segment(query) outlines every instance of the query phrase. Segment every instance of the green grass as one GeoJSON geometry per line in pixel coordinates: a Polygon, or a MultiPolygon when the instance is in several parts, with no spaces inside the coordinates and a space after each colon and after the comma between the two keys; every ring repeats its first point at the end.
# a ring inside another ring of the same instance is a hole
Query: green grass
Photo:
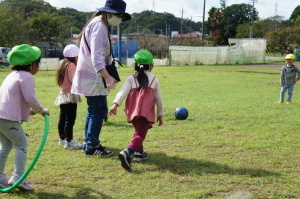
{"type": "MultiPolygon", "coordinates": [[[[153,199],[162,198],[245,198],[250,195],[255,198],[300,198],[300,180],[299,176],[300,142],[299,126],[300,88],[296,85],[292,104],[278,104],[280,87],[278,83],[280,70],[274,68],[238,67],[226,66],[180,66],[175,67],[155,67],[153,73],[159,78],[163,95],[165,113],[163,126],[159,127],[155,125],[149,132],[143,146],[150,156],[146,161],[139,163],[133,163],[133,172],[127,172],[122,168],[116,154],[111,158],[85,158],[81,150],[65,150],[57,145],[58,136],[57,127],[59,108],[53,104],[58,93],[58,88],[55,84],[55,71],[40,71],[36,76],[36,87],[38,98],[44,106],[50,109],[50,129],[46,145],[42,154],[35,167],[26,179],[35,187],[35,192],[23,192],[16,189],[8,193],[0,193],[0,198],[60,199],[81,198],[89,199],[108,198],[114,199],[141,198],[153,199]],[[189,118],[183,121],[175,120],[173,113],[175,108],[184,105],[189,111],[189,118]]],[[[117,116],[112,116],[104,126],[100,137],[104,145],[117,154],[126,147],[132,137],[133,127],[127,122],[121,106],[117,116]]],[[[41,140],[44,126],[43,116],[37,115],[22,125],[29,135],[29,149],[28,166],[34,156],[41,140]]],[[[83,141],[83,128],[87,106],[83,97],[83,103],[79,104],[74,136],[78,140],[83,141]]],[[[123,81],[132,72],[133,68],[120,68],[120,74],[123,81]]],[[[5,169],[9,177],[13,169],[13,152],[5,169]]],[[[121,85],[121,82],[108,98],[109,106],[121,85]]],[[[8,70],[1,69],[0,76],[0,83],[7,74],[8,70]]]]}

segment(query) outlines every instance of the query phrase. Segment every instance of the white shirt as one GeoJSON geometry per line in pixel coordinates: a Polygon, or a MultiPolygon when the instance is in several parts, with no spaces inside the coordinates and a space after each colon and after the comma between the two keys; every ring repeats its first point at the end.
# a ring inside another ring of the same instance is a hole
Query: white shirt
{"type": "MultiPolygon", "coordinates": [[[[158,78],[155,78],[152,85],[151,82],[155,76],[151,73],[149,71],[145,71],[145,72],[148,77],[149,81],[149,86],[151,84],[151,89],[152,88],[153,88],[155,93],[155,101],[157,109],[157,116],[161,116],[164,115],[163,106],[162,96],[161,92],[158,78]]],[[[139,87],[139,84],[137,80],[137,87],[136,86],[135,80],[133,76],[131,75],[127,77],[121,88],[117,94],[115,99],[113,102],[119,106],[121,105],[123,100],[128,96],[131,90],[131,89],[135,88],[139,87]]]]}

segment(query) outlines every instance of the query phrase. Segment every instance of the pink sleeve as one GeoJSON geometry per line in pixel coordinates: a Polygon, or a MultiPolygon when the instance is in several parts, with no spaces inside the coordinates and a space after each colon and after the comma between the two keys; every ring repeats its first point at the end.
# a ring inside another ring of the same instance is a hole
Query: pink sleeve
{"type": "Polygon", "coordinates": [[[69,82],[73,82],[73,80],[76,70],[76,65],[74,63],[70,63],[68,66],[68,79],[71,81],[69,82]]]}
{"type": "Polygon", "coordinates": [[[22,93],[24,98],[27,103],[32,109],[38,113],[41,113],[43,111],[43,107],[38,100],[36,96],[35,89],[34,81],[33,77],[31,78],[27,78],[20,84],[22,93]]]}

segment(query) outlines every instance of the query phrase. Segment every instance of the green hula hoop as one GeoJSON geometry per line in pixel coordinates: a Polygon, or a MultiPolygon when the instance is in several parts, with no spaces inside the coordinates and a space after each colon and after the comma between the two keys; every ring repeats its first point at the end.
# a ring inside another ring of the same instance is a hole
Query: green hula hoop
{"type": "Polygon", "coordinates": [[[9,187],[4,189],[0,188],[0,192],[7,192],[17,187],[27,176],[31,171],[35,165],[43,149],[48,135],[49,125],[49,116],[46,114],[44,115],[45,119],[44,134],[41,142],[37,152],[32,162],[26,171],[22,176],[16,183],[9,187]]]}

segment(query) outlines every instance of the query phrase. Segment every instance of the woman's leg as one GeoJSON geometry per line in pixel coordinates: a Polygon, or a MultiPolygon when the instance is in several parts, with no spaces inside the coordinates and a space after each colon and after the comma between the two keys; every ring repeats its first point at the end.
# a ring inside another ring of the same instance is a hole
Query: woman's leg
{"type": "Polygon", "coordinates": [[[85,128],[86,134],[86,139],[87,147],[96,147],[100,144],[100,140],[99,138],[102,127],[102,125],[104,118],[107,114],[108,113],[106,96],[94,96],[92,97],[85,97],[87,98],[88,108],[88,114],[86,120],[86,124],[85,128]]]}

